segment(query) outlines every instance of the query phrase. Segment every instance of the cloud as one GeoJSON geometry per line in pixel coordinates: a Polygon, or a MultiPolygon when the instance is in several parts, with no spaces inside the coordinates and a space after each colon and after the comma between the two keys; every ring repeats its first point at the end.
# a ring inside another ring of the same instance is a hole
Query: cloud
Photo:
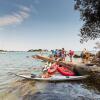
{"type": "Polygon", "coordinates": [[[0,17],[0,26],[5,26],[15,24],[21,23],[22,22],[30,16],[30,13],[31,9],[27,7],[23,6],[21,6],[19,11],[11,13],[13,14],[11,15],[6,15],[2,17],[0,17]]]}

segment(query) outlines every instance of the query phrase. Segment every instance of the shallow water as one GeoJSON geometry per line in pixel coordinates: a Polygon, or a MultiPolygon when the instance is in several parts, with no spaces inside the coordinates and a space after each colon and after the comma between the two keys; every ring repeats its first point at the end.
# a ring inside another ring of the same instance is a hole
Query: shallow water
{"type": "MultiPolygon", "coordinates": [[[[68,82],[53,83],[43,82],[37,82],[24,79],[21,78],[14,75],[13,73],[21,72],[25,72],[26,71],[30,72],[33,67],[39,67],[45,64],[39,60],[33,60],[31,56],[36,54],[38,53],[26,52],[8,52],[5,54],[0,54],[0,90],[0,100],[100,100],[100,95],[98,89],[94,88],[94,87],[89,85],[86,83],[81,81],[73,82],[72,81],[68,82]]],[[[46,55],[48,54],[43,54],[46,55]]]]}

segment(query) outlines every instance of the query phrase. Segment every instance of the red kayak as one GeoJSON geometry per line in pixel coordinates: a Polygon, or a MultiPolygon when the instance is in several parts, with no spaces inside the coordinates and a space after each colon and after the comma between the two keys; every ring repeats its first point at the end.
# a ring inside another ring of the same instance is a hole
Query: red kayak
{"type": "Polygon", "coordinates": [[[71,71],[67,68],[62,66],[63,67],[57,67],[58,73],[59,71],[62,75],[67,76],[75,76],[75,73],[71,71]]]}
{"type": "Polygon", "coordinates": [[[54,64],[48,69],[48,73],[50,74],[54,74],[56,72],[58,65],[54,64]]]}

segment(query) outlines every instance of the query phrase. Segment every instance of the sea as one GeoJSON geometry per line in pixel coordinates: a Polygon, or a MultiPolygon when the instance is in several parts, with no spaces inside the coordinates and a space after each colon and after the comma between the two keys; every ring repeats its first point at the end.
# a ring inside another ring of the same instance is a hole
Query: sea
{"type": "MultiPolygon", "coordinates": [[[[56,83],[50,82],[36,81],[24,79],[15,75],[15,73],[26,72],[33,72],[31,71],[35,68],[42,68],[40,67],[44,66],[45,62],[41,61],[42,60],[37,60],[32,58],[32,55],[41,54],[38,52],[7,52],[3,53],[0,53],[0,100],[100,100],[100,92],[97,87],[96,87],[93,85],[87,84],[87,82],[83,81],[74,81],[58,82],[60,83],[54,82],[56,83]]],[[[51,53],[49,52],[43,52],[42,55],[47,56],[51,53]]],[[[80,54],[78,51],[77,54],[80,54]]],[[[69,57],[68,60],[69,62],[69,57]]],[[[75,58],[74,60],[76,60],[75,58]]]]}

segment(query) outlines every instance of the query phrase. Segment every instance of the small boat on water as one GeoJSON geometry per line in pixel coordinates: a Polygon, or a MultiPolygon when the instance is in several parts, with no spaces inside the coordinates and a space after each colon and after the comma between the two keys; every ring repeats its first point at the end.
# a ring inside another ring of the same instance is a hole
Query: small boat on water
{"type": "Polygon", "coordinates": [[[75,73],[67,68],[62,66],[60,67],[58,66],[57,68],[58,72],[61,72],[59,73],[65,76],[75,76],[75,73]]]}
{"type": "Polygon", "coordinates": [[[38,59],[45,61],[54,63],[57,62],[58,64],[59,65],[54,64],[46,71],[52,76],[48,77],[49,76],[45,77],[31,77],[31,75],[18,75],[21,77],[34,80],[43,81],[55,81],[53,82],[61,81],[76,80],[81,80],[86,78],[90,75],[85,75],[79,76],[74,73],[73,70],[70,70],[73,68],[74,64],[70,64],[62,61],[57,61],[52,59],[48,57],[38,55],[32,56],[33,58],[38,59]],[[56,74],[57,71],[59,74],[56,74]]]}
{"type": "Polygon", "coordinates": [[[81,75],[79,76],[75,74],[72,70],[70,70],[72,66],[68,64],[65,62],[59,62],[52,59],[48,57],[45,57],[37,55],[33,57],[32,55],[32,57],[36,59],[39,59],[44,60],[48,62],[49,60],[49,62],[53,62],[55,64],[52,64],[52,66],[48,68],[44,74],[42,73],[43,74],[38,74],[38,75],[33,72],[34,73],[23,73],[15,74],[15,75],[29,80],[42,81],[49,81],[54,82],[69,81],[73,81],[86,79],[89,75],[81,75]],[[67,65],[64,67],[63,64],[67,65]],[[55,63],[56,61],[57,63],[58,64],[55,63]]]}
{"type": "MultiPolygon", "coordinates": [[[[48,69],[46,73],[43,74],[42,72],[42,74],[36,73],[35,72],[35,68],[33,72],[34,73],[19,73],[15,74],[16,76],[30,80],[41,81],[49,81],[54,82],[69,81],[73,81],[86,79],[89,75],[80,75],[80,76],[75,74],[75,73],[71,71],[65,67],[61,66],[63,67],[59,67],[58,65],[52,65],[54,66],[50,66],[52,67],[48,69]]],[[[42,71],[41,69],[40,71],[42,71]]]]}
{"type": "Polygon", "coordinates": [[[52,66],[51,65],[49,69],[48,67],[48,73],[50,74],[54,74],[56,72],[58,65],[54,64],[52,66]]]}
{"type": "Polygon", "coordinates": [[[23,73],[25,74],[15,74],[15,75],[20,77],[23,78],[31,80],[40,81],[48,81],[55,82],[68,81],[73,81],[86,79],[89,75],[75,76],[66,76],[58,75],[54,75],[51,77],[47,78],[37,77],[32,77],[36,75],[27,74],[23,73]]]}
{"type": "Polygon", "coordinates": [[[76,65],[72,63],[68,63],[67,61],[67,63],[64,61],[57,61],[51,58],[45,56],[35,55],[31,57],[34,59],[39,59],[45,61],[54,63],[57,62],[59,64],[63,66],[65,66],[69,69],[72,70],[72,67],[70,67],[76,65]]]}
{"type": "Polygon", "coordinates": [[[75,73],[67,68],[67,67],[56,65],[58,64],[54,64],[51,66],[50,67],[48,70],[48,73],[51,74],[53,74],[58,71],[61,75],[66,76],[75,76],[75,73]]]}

